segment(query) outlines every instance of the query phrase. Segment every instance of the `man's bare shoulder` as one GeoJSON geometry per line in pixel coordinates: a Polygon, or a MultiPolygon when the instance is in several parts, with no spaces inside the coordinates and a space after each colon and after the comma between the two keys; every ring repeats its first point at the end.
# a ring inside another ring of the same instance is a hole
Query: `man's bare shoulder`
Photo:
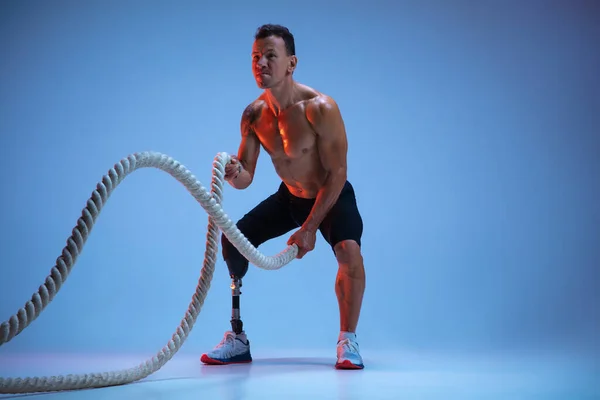
{"type": "Polygon", "coordinates": [[[328,121],[341,119],[341,113],[335,100],[327,94],[319,93],[320,94],[307,101],[306,106],[306,117],[312,125],[317,125],[328,121]]]}
{"type": "Polygon", "coordinates": [[[321,93],[318,95],[311,99],[307,104],[307,109],[311,109],[312,111],[325,112],[333,108],[337,108],[337,104],[335,100],[331,96],[321,93]]]}
{"type": "Polygon", "coordinates": [[[252,126],[258,119],[262,113],[263,110],[266,106],[266,102],[260,97],[255,100],[246,106],[242,114],[242,123],[245,125],[252,126]]]}
{"type": "Polygon", "coordinates": [[[310,120],[325,115],[331,111],[337,111],[337,105],[335,101],[331,96],[317,90],[307,85],[298,83],[297,86],[301,93],[302,101],[307,117],[310,120]]]}

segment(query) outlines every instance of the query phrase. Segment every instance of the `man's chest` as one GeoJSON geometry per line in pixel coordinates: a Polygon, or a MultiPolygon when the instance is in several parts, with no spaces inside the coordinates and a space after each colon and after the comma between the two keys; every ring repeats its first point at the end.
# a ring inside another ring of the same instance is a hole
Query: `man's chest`
{"type": "Polygon", "coordinates": [[[303,113],[291,111],[277,117],[270,115],[261,118],[255,126],[255,131],[262,145],[269,154],[277,156],[285,156],[293,158],[302,156],[310,151],[316,144],[316,136],[314,131],[303,113]]]}

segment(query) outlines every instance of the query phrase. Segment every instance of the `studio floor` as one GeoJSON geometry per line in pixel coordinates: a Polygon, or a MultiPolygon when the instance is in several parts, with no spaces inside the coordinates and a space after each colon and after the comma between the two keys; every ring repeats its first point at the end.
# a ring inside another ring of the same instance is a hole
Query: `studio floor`
{"type": "MultiPolygon", "coordinates": [[[[355,400],[398,399],[550,399],[572,400],[600,398],[599,369],[595,360],[542,354],[496,355],[460,355],[400,352],[363,352],[366,366],[364,370],[352,371],[338,371],[333,368],[334,357],[326,351],[301,349],[293,351],[255,351],[253,364],[222,366],[208,366],[201,364],[197,354],[178,353],[161,369],[143,380],[121,386],[63,392],[0,395],[0,399],[38,399],[43,400],[66,399],[94,400],[99,399],[129,399],[212,400],[323,399],[355,400]]],[[[0,377],[47,376],[111,371],[135,367],[153,355],[117,354],[90,355],[82,354],[43,354],[32,355],[0,354],[0,377]]]]}

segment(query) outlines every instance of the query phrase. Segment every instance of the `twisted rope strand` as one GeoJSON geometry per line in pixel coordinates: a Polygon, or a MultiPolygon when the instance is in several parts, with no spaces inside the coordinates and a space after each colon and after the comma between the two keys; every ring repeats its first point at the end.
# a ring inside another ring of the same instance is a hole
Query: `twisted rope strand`
{"type": "Polygon", "coordinates": [[[275,256],[266,256],[260,253],[243,235],[221,207],[223,192],[225,166],[231,158],[226,152],[218,153],[213,162],[211,188],[210,194],[187,168],[169,156],[155,152],[144,152],[131,154],[113,166],[97,185],[87,202],[67,242],[50,273],[39,288],[18,312],[0,325],[0,346],[8,342],[18,335],[35,320],[54,298],[66,280],[83,248],[103,207],[112,193],[125,177],[140,168],[156,168],[168,173],[180,182],[209,214],[204,259],[197,287],[186,312],[178,327],[166,345],[154,356],[135,367],[114,371],[76,375],[70,375],[17,378],[0,378],[0,393],[5,394],[43,392],[105,387],[127,384],[144,378],[157,371],[171,359],[184,343],[193,327],[202,307],[211,283],[217,258],[217,252],[219,241],[219,229],[250,262],[260,268],[270,270],[278,269],[289,263],[296,257],[297,249],[295,245],[289,246],[275,256]]]}

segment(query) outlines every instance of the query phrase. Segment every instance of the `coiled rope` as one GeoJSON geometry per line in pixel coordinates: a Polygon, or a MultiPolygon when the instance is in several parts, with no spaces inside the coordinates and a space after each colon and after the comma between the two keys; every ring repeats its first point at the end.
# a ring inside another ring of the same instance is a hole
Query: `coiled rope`
{"type": "Polygon", "coordinates": [[[224,212],[220,205],[223,193],[225,165],[232,159],[226,152],[218,153],[213,162],[211,192],[207,191],[203,186],[186,167],[169,156],[155,152],[143,152],[130,155],[114,165],[96,186],[62,251],[46,280],[18,312],[0,325],[0,346],[14,338],[35,320],[56,295],[67,278],[91,232],[93,226],[101,210],[111,194],[124,178],[137,169],[151,167],[163,170],[182,183],[185,187],[209,214],[205,256],[198,285],[183,319],[169,342],[153,357],[132,368],[115,371],[77,375],[71,374],[63,376],[13,378],[0,378],[0,393],[22,393],[45,392],[105,387],[127,384],[144,378],[157,371],[173,357],[183,344],[192,329],[203,304],[212,279],[216,261],[219,240],[218,228],[250,262],[260,268],[270,270],[279,269],[293,260],[297,253],[297,245],[291,245],[275,256],[264,256],[243,235],[232,220],[224,212]]]}

